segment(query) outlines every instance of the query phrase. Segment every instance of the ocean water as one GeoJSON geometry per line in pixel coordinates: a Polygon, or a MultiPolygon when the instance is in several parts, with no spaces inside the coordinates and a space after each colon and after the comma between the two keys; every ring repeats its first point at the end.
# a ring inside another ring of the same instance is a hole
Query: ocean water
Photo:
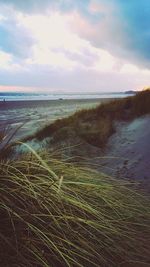
{"type": "Polygon", "coordinates": [[[121,98],[126,97],[132,95],[130,92],[130,94],[122,92],[118,92],[112,93],[113,92],[107,93],[81,93],[83,94],[75,93],[60,93],[62,94],[54,93],[18,93],[0,92],[0,101],[4,101],[5,98],[5,101],[10,101],[33,100],[50,100],[69,99],[88,99],[107,98],[121,98]]]}

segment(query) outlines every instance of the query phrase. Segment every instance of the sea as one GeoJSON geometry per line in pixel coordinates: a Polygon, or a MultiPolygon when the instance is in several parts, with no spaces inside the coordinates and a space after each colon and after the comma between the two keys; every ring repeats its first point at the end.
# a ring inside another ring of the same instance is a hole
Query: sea
{"type": "Polygon", "coordinates": [[[88,93],[27,93],[9,92],[0,92],[0,101],[20,101],[47,100],[56,100],[75,99],[89,99],[108,98],[122,98],[136,94],[135,93],[131,91],[132,92],[114,92],[88,93]]]}

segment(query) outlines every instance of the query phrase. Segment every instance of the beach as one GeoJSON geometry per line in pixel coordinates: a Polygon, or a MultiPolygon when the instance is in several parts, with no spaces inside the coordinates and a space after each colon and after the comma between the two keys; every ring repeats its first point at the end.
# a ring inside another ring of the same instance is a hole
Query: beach
{"type": "MultiPolygon", "coordinates": [[[[138,118],[130,122],[117,122],[116,127],[116,131],[109,140],[104,150],[100,148],[90,145],[84,142],[81,148],[77,146],[73,152],[74,157],[80,155],[84,158],[87,158],[90,154],[90,160],[88,160],[89,164],[97,165],[97,169],[115,177],[121,178],[137,179],[145,182],[149,177],[149,162],[150,154],[149,142],[150,126],[149,128],[150,117],[147,115],[146,117],[138,118]]],[[[21,140],[21,139],[29,136],[35,133],[47,125],[49,125],[56,120],[66,117],[80,110],[89,109],[95,107],[100,104],[108,102],[114,98],[96,98],[94,99],[70,99],[48,100],[25,100],[0,102],[0,132],[6,131],[8,139],[12,132],[12,137],[11,141],[21,140]]],[[[35,148],[44,147],[42,146],[46,143],[43,141],[34,142],[29,143],[35,148]]],[[[84,141],[77,138],[75,138],[69,142],[80,144],[84,141]]],[[[61,140],[59,140],[58,147],[61,146],[61,140]]],[[[66,148],[69,145],[65,143],[66,148]]],[[[53,143],[53,147],[55,150],[55,146],[53,143]]]]}
{"type": "Polygon", "coordinates": [[[13,139],[14,140],[25,137],[36,132],[38,130],[46,125],[51,123],[56,120],[70,115],[79,110],[88,108],[92,108],[102,103],[106,102],[110,100],[109,98],[97,98],[93,99],[70,99],[48,100],[32,100],[24,101],[26,100],[18,101],[0,101],[0,129],[1,133],[4,129],[8,129],[9,132],[18,129],[13,139]]]}

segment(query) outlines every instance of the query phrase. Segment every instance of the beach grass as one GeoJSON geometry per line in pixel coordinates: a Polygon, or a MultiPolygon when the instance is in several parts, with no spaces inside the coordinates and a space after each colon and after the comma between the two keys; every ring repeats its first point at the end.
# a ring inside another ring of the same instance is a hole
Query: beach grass
{"type": "MultiPolygon", "coordinates": [[[[136,190],[133,182],[115,179],[95,170],[91,166],[70,163],[55,157],[55,153],[51,154],[44,150],[38,153],[26,143],[18,142],[18,145],[25,146],[28,152],[15,158],[10,159],[10,153],[13,149],[10,143],[11,137],[5,131],[0,133],[0,179],[1,183],[0,194],[0,266],[7,267],[17,266],[22,267],[69,267],[136,267],[150,266],[149,248],[150,244],[150,199],[141,192],[136,190]]],[[[63,139],[71,135],[77,134],[88,142],[98,146],[103,146],[107,141],[109,137],[115,130],[114,121],[119,120],[127,121],[146,114],[150,113],[150,92],[146,91],[135,96],[101,105],[93,109],[79,111],[70,117],[59,120],[47,126],[36,134],[36,138],[40,139],[53,135],[54,141],[63,139]]]]}
{"type": "Polygon", "coordinates": [[[130,183],[116,180],[95,171],[87,167],[81,167],[62,161],[58,161],[45,151],[40,155],[26,144],[24,144],[30,151],[17,160],[4,160],[0,162],[0,179],[1,183],[0,194],[0,266],[7,267],[17,266],[22,267],[30,266],[33,267],[75,267],[79,266],[90,267],[115,267],[119,266],[126,267],[149,266],[150,260],[149,252],[150,240],[150,201],[139,193],[133,190],[130,183]]]}
{"type": "Polygon", "coordinates": [[[37,131],[35,134],[24,139],[24,141],[30,140],[35,138],[41,140],[47,137],[51,137],[53,142],[59,142],[68,138],[72,137],[77,136],[82,139],[91,144],[100,147],[104,147],[106,144],[109,138],[116,130],[115,125],[116,121],[129,121],[136,118],[150,113],[150,90],[145,90],[147,91],[140,92],[133,96],[122,99],[113,100],[107,103],[103,103],[96,107],[91,109],[86,109],[78,111],[74,114],[66,118],[56,120],[55,122],[37,131]]]}

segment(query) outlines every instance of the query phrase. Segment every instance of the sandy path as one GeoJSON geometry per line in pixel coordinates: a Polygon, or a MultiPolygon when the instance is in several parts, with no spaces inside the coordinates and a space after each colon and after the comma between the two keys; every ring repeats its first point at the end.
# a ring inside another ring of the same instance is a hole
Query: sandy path
{"type": "Polygon", "coordinates": [[[95,159],[95,163],[99,166],[99,169],[115,177],[121,178],[128,178],[141,182],[143,187],[147,186],[150,191],[150,116],[149,115],[136,119],[131,122],[127,123],[119,123],[117,126],[117,130],[115,134],[111,137],[108,143],[107,147],[105,151],[101,156],[103,158],[95,159]]]}

